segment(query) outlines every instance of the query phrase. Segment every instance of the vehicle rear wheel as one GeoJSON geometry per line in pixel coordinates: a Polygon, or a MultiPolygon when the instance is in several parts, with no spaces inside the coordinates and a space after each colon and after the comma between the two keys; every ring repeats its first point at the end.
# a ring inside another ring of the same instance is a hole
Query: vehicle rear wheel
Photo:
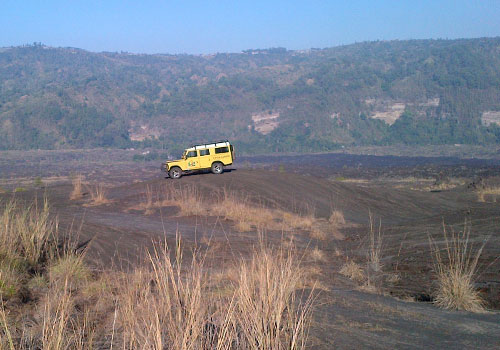
{"type": "Polygon", "coordinates": [[[181,177],[182,175],[182,170],[178,167],[173,167],[173,168],[169,170],[169,174],[170,178],[175,179],[177,179],[181,177]]]}
{"type": "Polygon", "coordinates": [[[212,164],[211,169],[212,173],[217,174],[221,174],[223,171],[223,164],[219,162],[217,162],[212,164]]]}

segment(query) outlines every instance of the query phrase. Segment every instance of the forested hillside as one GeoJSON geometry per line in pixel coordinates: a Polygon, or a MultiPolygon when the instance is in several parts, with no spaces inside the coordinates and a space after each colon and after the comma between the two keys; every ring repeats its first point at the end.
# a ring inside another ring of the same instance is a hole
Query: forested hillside
{"type": "Polygon", "coordinates": [[[0,149],[111,147],[155,146],[173,150],[193,142],[225,138],[233,139],[241,150],[253,153],[277,151],[327,151],[346,145],[423,144],[500,144],[500,67],[500,37],[462,40],[427,40],[368,42],[332,48],[294,51],[278,48],[263,50],[248,50],[241,53],[198,56],[190,55],[146,55],[108,52],[94,53],[72,48],[53,48],[37,44],[0,49],[0,149]]]}

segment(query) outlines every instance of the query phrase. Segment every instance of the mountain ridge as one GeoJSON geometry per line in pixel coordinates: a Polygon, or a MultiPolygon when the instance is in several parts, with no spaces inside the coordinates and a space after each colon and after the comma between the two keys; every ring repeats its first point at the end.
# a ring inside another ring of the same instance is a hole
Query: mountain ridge
{"type": "Polygon", "coordinates": [[[365,42],[329,48],[291,51],[281,48],[245,50],[241,53],[221,53],[210,55],[137,54],[104,52],[96,53],[74,48],[53,48],[39,44],[0,49],[0,149],[114,147],[118,148],[148,146],[177,149],[193,141],[230,138],[245,152],[326,151],[346,145],[433,144],[495,144],[500,142],[500,38],[388,41],[365,42]]]}

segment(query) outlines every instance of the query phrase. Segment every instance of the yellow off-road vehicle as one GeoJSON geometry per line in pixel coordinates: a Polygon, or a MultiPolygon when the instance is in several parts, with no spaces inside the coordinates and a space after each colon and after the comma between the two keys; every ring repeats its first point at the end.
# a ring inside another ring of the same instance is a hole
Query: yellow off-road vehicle
{"type": "Polygon", "coordinates": [[[215,174],[222,174],[224,167],[232,164],[234,159],[234,149],[228,140],[211,143],[196,145],[184,150],[181,160],[167,161],[165,164],[165,170],[171,179],[177,179],[181,177],[183,173],[209,169],[215,174]]]}

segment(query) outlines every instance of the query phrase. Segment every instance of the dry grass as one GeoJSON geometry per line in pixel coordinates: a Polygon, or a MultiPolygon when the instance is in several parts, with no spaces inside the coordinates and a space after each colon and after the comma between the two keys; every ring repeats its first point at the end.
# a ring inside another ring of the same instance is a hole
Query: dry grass
{"type": "Polygon", "coordinates": [[[301,303],[297,297],[296,291],[301,283],[304,274],[293,255],[293,250],[285,250],[273,251],[262,245],[259,250],[255,251],[252,259],[248,262],[242,261],[240,267],[240,277],[239,284],[236,289],[236,317],[246,346],[243,348],[254,349],[305,349],[310,321],[312,297],[305,298],[305,302],[301,303]]]}
{"type": "Polygon", "coordinates": [[[294,229],[311,230],[316,220],[313,214],[299,215],[294,213],[286,212],[282,212],[282,220],[286,225],[290,229],[294,229]]]}
{"type": "Polygon", "coordinates": [[[309,251],[309,255],[312,260],[316,262],[324,262],[327,260],[323,251],[316,247],[316,248],[313,249],[309,251]]]}
{"type": "Polygon", "coordinates": [[[53,283],[57,283],[61,281],[70,281],[74,285],[79,285],[87,282],[90,277],[90,272],[84,262],[84,254],[72,254],[66,253],[54,260],[50,265],[48,270],[49,276],[49,281],[53,283]]]}
{"type": "Polygon", "coordinates": [[[72,299],[67,280],[65,280],[63,291],[57,292],[47,293],[43,308],[43,317],[41,341],[42,345],[42,349],[52,349],[56,350],[69,348],[71,344],[71,337],[68,336],[67,331],[70,322],[70,315],[72,303],[72,299]]]}
{"type": "Polygon", "coordinates": [[[50,217],[48,201],[44,201],[43,206],[39,208],[36,201],[32,204],[24,207],[13,201],[4,204],[0,220],[0,287],[0,298],[1,302],[0,315],[1,319],[0,340],[0,349],[85,349],[75,346],[76,337],[75,332],[79,325],[69,318],[73,302],[71,289],[75,287],[74,283],[79,275],[78,271],[83,271],[83,258],[74,252],[75,242],[71,242],[69,238],[58,241],[58,226],[56,221],[50,217]],[[39,296],[40,304],[29,310],[42,310],[37,317],[41,320],[34,325],[17,326],[17,322],[10,322],[10,313],[15,317],[22,309],[17,307],[15,296],[22,297],[19,288],[39,296]],[[7,310],[3,300],[9,300],[12,309],[7,310]],[[41,274],[48,274],[53,277],[48,284],[49,278],[41,274]]]}
{"type": "Polygon", "coordinates": [[[38,208],[38,203],[36,202],[29,206],[21,209],[16,202],[12,201],[5,203],[2,214],[0,218],[0,262],[9,262],[14,263],[17,261],[24,260],[33,267],[43,260],[50,258],[55,254],[54,233],[57,229],[57,222],[50,219],[48,202],[45,199],[42,208],[38,208]]]}
{"type": "Polygon", "coordinates": [[[149,185],[146,186],[145,195],[144,209],[146,215],[150,215],[150,214],[154,213],[153,191],[152,187],[149,185]]]}
{"type": "Polygon", "coordinates": [[[174,252],[170,252],[166,246],[156,248],[149,257],[152,273],[144,269],[138,269],[127,277],[119,296],[118,313],[119,327],[123,330],[120,342],[123,349],[147,348],[152,349],[164,349],[166,345],[173,349],[233,349],[235,344],[241,349],[302,349],[305,345],[310,318],[312,298],[307,298],[305,303],[299,302],[295,297],[302,275],[293,254],[285,250],[272,251],[263,246],[255,251],[250,261],[241,260],[237,268],[209,275],[199,254],[194,253],[188,264],[183,264],[182,250],[179,242],[174,252]]]}
{"type": "Polygon", "coordinates": [[[203,198],[197,187],[193,186],[179,186],[177,187],[173,184],[167,184],[163,193],[164,197],[162,201],[157,205],[162,206],[178,206],[180,209],[180,215],[185,216],[197,216],[206,215],[207,211],[207,207],[204,203],[203,198]]]}
{"type": "Polygon", "coordinates": [[[369,238],[368,260],[369,268],[375,272],[381,272],[383,267],[381,262],[382,248],[383,238],[382,233],[381,222],[380,220],[378,228],[374,228],[374,220],[370,212],[370,229],[368,234],[369,238]]]}
{"type": "Polygon", "coordinates": [[[484,244],[478,248],[474,248],[470,241],[470,228],[466,223],[463,230],[457,233],[452,230],[450,234],[444,225],[443,227],[444,249],[439,248],[438,243],[430,237],[430,244],[434,260],[434,269],[437,279],[437,289],[435,293],[435,304],[442,308],[451,309],[464,310],[474,312],[484,312],[484,303],[481,298],[478,291],[474,288],[474,278],[476,274],[478,261],[484,247],[484,244]]]}
{"type": "Polygon", "coordinates": [[[173,349],[204,349],[207,341],[205,327],[210,317],[209,304],[205,294],[206,274],[202,267],[203,263],[194,254],[188,269],[186,273],[181,273],[182,265],[182,253],[178,244],[176,254],[172,261],[168,248],[156,248],[153,254],[149,256],[152,270],[152,275],[147,271],[139,269],[129,276],[129,280],[121,293],[118,305],[118,318],[123,326],[122,343],[124,349],[146,348],[151,349],[163,349],[167,346],[173,349]],[[151,279],[152,283],[147,282],[151,279]]]}
{"type": "Polygon", "coordinates": [[[69,349],[88,350],[97,348],[144,349],[162,350],[166,348],[178,350],[233,349],[277,350],[282,349],[298,350],[306,348],[308,332],[312,314],[313,293],[302,290],[303,280],[307,279],[307,274],[298,261],[294,250],[281,248],[273,249],[261,243],[249,258],[238,261],[220,276],[208,273],[202,253],[193,252],[189,261],[185,261],[179,238],[173,250],[164,245],[157,245],[148,257],[147,265],[137,268],[131,272],[109,272],[103,275],[106,281],[104,286],[101,279],[93,278],[98,287],[91,293],[83,286],[74,283],[74,273],[61,274],[60,278],[53,280],[37,306],[39,321],[35,327],[16,323],[2,302],[0,309],[0,349],[43,349],[58,350],[69,349]]]}
{"type": "Polygon", "coordinates": [[[335,227],[337,227],[340,225],[344,225],[346,222],[342,211],[337,210],[333,210],[329,218],[329,222],[335,227]]]}
{"type": "Polygon", "coordinates": [[[315,222],[315,217],[311,214],[305,215],[301,215],[281,210],[268,208],[254,204],[246,196],[224,190],[222,199],[214,206],[210,206],[210,215],[216,215],[235,222],[235,228],[241,231],[249,231],[253,228],[257,229],[276,230],[283,230],[288,231],[296,229],[305,230],[312,230],[315,222]]]}
{"type": "Polygon", "coordinates": [[[107,189],[101,184],[99,184],[92,187],[91,186],[89,190],[90,196],[90,202],[86,205],[91,206],[96,206],[108,204],[111,202],[107,197],[107,189]]]}
{"type": "Polygon", "coordinates": [[[70,200],[77,200],[82,198],[83,196],[83,187],[82,180],[83,182],[83,177],[82,175],[78,175],[73,178],[72,183],[73,187],[72,191],[70,195],[70,200]]]}
{"type": "Polygon", "coordinates": [[[74,244],[61,244],[51,239],[57,231],[57,223],[50,220],[47,202],[40,210],[34,205],[22,210],[12,201],[5,206],[1,221],[0,281],[7,280],[4,270],[7,253],[10,263],[17,262],[16,268],[27,266],[20,279],[38,295],[30,309],[16,307],[16,303],[10,302],[9,310],[2,301],[0,305],[0,349],[43,349],[58,350],[69,349],[88,350],[97,348],[144,349],[177,349],[181,350],[230,349],[238,348],[259,350],[296,349],[305,348],[311,318],[314,284],[305,291],[304,282],[311,279],[299,263],[293,245],[273,249],[261,242],[249,258],[236,261],[227,270],[228,278],[220,279],[205,266],[204,255],[195,250],[185,262],[179,238],[173,250],[166,245],[156,245],[146,264],[131,272],[112,272],[91,274],[83,261],[83,256],[74,253],[74,244]],[[34,317],[38,321],[33,324],[22,323],[34,317]]]}
{"type": "Polygon", "coordinates": [[[243,232],[260,229],[275,230],[283,230],[288,231],[296,229],[305,230],[314,230],[316,219],[313,214],[301,215],[281,210],[269,208],[253,203],[247,196],[225,190],[220,194],[215,194],[210,200],[203,197],[196,186],[179,186],[169,183],[161,194],[161,198],[154,201],[153,196],[154,191],[148,186],[145,192],[146,201],[128,209],[143,210],[146,214],[150,214],[157,208],[168,206],[176,206],[180,208],[179,216],[218,216],[234,222],[236,230],[243,232]]]}
{"type": "Polygon", "coordinates": [[[365,277],[362,269],[360,265],[355,262],[351,260],[349,260],[342,266],[339,272],[343,275],[354,281],[361,282],[363,281],[365,277]]]}
{"type": "Polygon", "coordinates": [[[309,235],[311,238],[323,241],[327,240],[328,236],[326,232],[325,231],[318,228],[313,228],[309,233],[309,235]]]}
{"type": "Polygon", "coordinates": [[[277,229],[282,226],[278,224],[277,217],[275,212],[267,208],[254,206],[250,204],[248,198],[225,190],[223,193],[223,198],[218,203],[211,207],[211,214],[235,222],[236,227],[245,231],[249,231],[252,227],[259,228],[277,229]]]}
{"type": "Polygon", "coordinates": [[[499,196],[500,194],[500,186],[488,186],[477,191],[477,197],[479,202],[487,202],[488,199],[492,201],[492,202],[496,202],[497,200],[497,196],[499,196]]]}

